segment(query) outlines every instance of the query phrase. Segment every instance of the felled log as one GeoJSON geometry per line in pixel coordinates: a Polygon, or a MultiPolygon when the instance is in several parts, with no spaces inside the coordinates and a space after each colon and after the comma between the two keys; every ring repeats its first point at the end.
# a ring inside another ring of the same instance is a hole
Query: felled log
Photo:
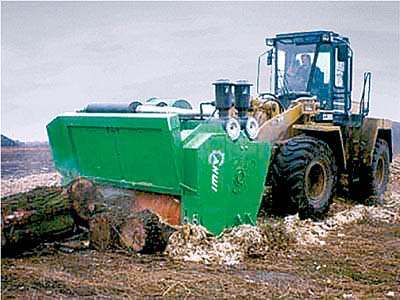
{"type": "Polygon", "coordinates": [[[2,249],[8,251],[31,246],[47,240],[53,240],[73,232],[74,228],[74,221],[71,214],[72,205],[70,200],[61,188],[51,187],[39,187],[31,191],[12,195],[2,198],[1,206],[2,240],[2,249]]]}

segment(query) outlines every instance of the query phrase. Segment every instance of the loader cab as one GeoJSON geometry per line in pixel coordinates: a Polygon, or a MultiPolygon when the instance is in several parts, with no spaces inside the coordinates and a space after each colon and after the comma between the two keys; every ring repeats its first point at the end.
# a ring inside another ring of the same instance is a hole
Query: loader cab
{"type": "Polygon", "coordinates": [[[327,121],[339,124],[348,124],[350,120],[352,81],[352,52],[348,38],[339,35],[330,31],[317,31],[315,32],[307,32],[276,35],[276,38],[266,40],[268,46],[273,46],[268,55],[267,64],[274,65],[274,92],[285,107],[289,106],[293,101],[302,96],[316,96],[320,103],[321,114],[317,116],[316,121],[327,121]]]}

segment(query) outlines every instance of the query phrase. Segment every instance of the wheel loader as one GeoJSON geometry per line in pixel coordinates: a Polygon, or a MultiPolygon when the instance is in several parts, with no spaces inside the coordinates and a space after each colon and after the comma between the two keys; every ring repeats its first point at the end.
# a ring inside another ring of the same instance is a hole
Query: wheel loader
{"type": "Polygon", "coordinates": [[[159,99],[153,103],[136,101],[129,103],[93,103],[79,111],[61,114],[48,124],[47,129],[56,169],[63,175],[63,183],[70,186],[69,192],[75,197],[86,197],[88,186],[96,186],[105,199],[111,197],[110,187],[124,192],[127,210],[134,212],[150,210],[172,225],[189,223],[202,225],[215,235],[227,228],[243,224],[255,224],[260,209],[277,214],[290,214],[298,212],[301,218],[320,219],[327,211],[337,187],[345,186],[350,194],[361,201],[381,201],[388,181],[389,165],[392,158],[391,124],[389,120],[368,118],[370,96],[371,74],[365,72],[361,100],[352,102],[353,52],[348,38],[330,31],[317,31],[283,34],[265,40],[269,49],[258,59],[269,67],[273,78],[270,93],[259,93],[259,79],[257,83],[257,95],[251,96],[252,84],[245,80],[234,82],[224,79],[214,82],[215,100],[201,103],[199,109],[174,106],[175,101],[159,99]]]}

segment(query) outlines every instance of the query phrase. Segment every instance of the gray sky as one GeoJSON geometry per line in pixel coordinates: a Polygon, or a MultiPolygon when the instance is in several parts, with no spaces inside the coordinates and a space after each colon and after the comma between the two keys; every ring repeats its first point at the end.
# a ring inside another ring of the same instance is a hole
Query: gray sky
{"type": "Polygon", "coordinates": [[[316,30],[332,30],[349,37],[354,51],[354,100],[360,97],[363,71],[372,71],[371,115],[400,120],[400,2],[1,2],[1,118],[2,133],[16,139],[28,141],[47,139],[45,126],[57,114],[82,108],[88,103],[99,101],[121,102],[152,97],[183,97],[194,103],[213,99],[212,81],[219,78],[256,80],[257,56],[265,50],[265,37],[271,37],[284,32],[316,30]]]}

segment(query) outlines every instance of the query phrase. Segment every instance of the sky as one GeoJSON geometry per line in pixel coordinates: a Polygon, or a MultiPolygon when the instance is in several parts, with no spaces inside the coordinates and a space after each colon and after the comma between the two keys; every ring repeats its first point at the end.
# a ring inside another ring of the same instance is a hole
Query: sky
{"type": "Polygon", "coordinates": [[[185,98],[195,104],[215,99],[212,83],[221,77],[233,80],[244,79],[256,83],[258,55],[266,50],[265,38],[274,36],[279,33],[318,30],[332,30],[349,37],[354,53],[353,99],[360,99],[363,71],[372,71],[371,109],[370,116],[387,118],[400,121],[400,2],[203,2],[1,2],[1,133],[22,141],[47,141],[46,125],[58,114],[83,108],[90,102],[129,102],[133,100],[144,100],[151,97],[185,98]]]}

